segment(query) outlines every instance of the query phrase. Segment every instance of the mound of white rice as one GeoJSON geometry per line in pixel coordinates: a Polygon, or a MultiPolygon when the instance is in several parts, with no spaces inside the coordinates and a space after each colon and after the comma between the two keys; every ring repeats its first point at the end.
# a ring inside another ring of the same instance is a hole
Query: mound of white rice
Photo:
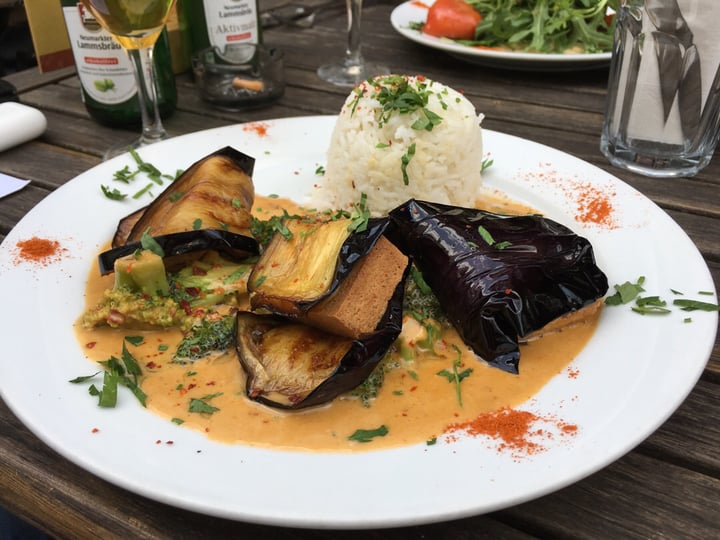
{"type": "Polygon", "coordinates": [[[355,87],[344,103],[335,126],[328,151],[324,177],[315,187],[311,196],[313,205],[319,208],[344,209],[359,202],[364,193],[367,198],[367,207],[376,215],[385,213],[411,198],[462,206],[473,206],[479,197],[483,157],[481,119],[471,102],[460,93],[440,83],[421,77],[389,75],[380,77],[355,87]]]}

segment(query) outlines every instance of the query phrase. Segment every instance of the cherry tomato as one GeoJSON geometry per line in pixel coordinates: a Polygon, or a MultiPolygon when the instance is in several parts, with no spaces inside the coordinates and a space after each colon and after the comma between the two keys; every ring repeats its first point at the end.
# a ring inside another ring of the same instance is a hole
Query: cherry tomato
{"type": "Polygon", "coordinates": [[[463,0],[437,0],[429,9],[426,22],[423,27],[422,31],[427,34],[437,37],[443,37],[453,39],[473,39],[476,26],[482,19],[482,15],[479,13],[463,0]]]}

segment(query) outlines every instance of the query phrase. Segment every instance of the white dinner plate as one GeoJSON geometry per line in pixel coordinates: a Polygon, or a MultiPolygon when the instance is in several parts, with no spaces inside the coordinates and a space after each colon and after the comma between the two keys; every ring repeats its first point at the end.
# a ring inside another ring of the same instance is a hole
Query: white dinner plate
{"type": "MultiPolygon", "coordinates": [[[[458,441],[358,453],[307,453],[222,444],[152,414],[125,393],[115,409],[99,408],[83,387],[66,381],[94,370],[77,343],[71,326],[83,309],[85,279],[98,250],[112,236],[119,218],[147,203],[147,198],[119,203],[102,196],[100,185],[112,185],[111,174],[132,161],[123,155],[91,169],[59,188],[30,211],[0,245],[0,297],[5,307],[0,312],[4,351],[0,360],[0,387],[3,399],[28,428],[59,453],[94,474],[131,491],[168,504],[211,515],[258,523],[311,527],[364,528],[435,522],[488,512],[536,498],[586,477],[629,451],[659,427],[691,392],[709,357],[717,324],[717,313],[695,312],[691,324],[683,321],[689,314],[675,310],[668,316],[640,316],[626,306],[605,308],[594,336],[570,366],[573,376],[559,374],[520,409],[553,416],[579,427],[574,437],[542,441],[544,451],[520,458],[495,447],[493,440],[480,436],[460,436],[458,441]],[[58,240],[67,251],[52,265],[33,264],[18,258],[18,242],[35,236],[58,240]]],[[[485,152],[495,161],[483,177],[488,189],[499,189],[573,228],[594,243],[598,263],[613,285],[645,275],[647,294],[671,295],[670,288],[688,293],[714,290],[709,270],[692,242],[671,218],[641,194],[603,170],[549,147],[492,131],[484,131],[485,152]],[[611,227],[577,219],[579,197],[590,189],[604,191],[613,208],[611,227]]],[[[270,120],[263,124],[237,125],[177,137],[142,150],[141,155],[164,172],[173,172],[228,144],[257,158],[254,178],[258,194],[280,194],[301,201],[317,180],[316,169],[324,163],[335,116],[270,120]]]]}
{"type": "Polygon", "coordinates": [[[419,44],[444,51],[455,57],[468,62],[498,68],[528,71],[570,71],[602,68],[609,65],[612,53],[562,54],[515,52],[476,48],[460,44],[452,40],[434,37],[410,28],[411,23],[424,22],[427,16],[428,8],[435,0],[411,0],[397,6],[391,14],[391,24],[401,35],[419,44]]]}

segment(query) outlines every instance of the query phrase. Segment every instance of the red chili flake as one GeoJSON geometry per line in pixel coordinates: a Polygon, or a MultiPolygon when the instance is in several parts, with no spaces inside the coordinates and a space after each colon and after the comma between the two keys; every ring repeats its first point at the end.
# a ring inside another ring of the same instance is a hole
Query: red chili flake
{"type": "Polygon", "coordinates": [[[207,271],[205,269],[195,266],[193,266],[192,271],[193,275],[199,276],[203,276],[207,275],[207,271]]]}
{"type": "Polygon", "coordinates": [[[187,287],[186,289],[185,287],[185,292],[191,296],[195,297],[199,296],[201,292],[199,288],[197,287],[187,287]]]}
{"type": "Polygon", "coordinates": [[[145,364],[148,369],[154,369],[158,366],[157,365],[154,361],[150,361],[145,364]]]}
{"type": "Polygon", "coordinates": [[[91,349],[95,347],[97,343],[98,342],[89,342],[86,344],[86,348],[91,349]]]}
{"type": "Polygon", "coordinates": [[[504,291],[506,295],[508,295],[512,294],[513,290],[510,288],[506,288],[505,291],[504,291]]]}
{"type": "Polygon", "coordinates": [[[97,427],[93,428],[92,428],[91,432],[94,433],[98,433],[100,431],[99,428],[95,428],[97,427]]]}
{"type": "Polygon", "coordinates": [[[166,441],[166,443],[164,444],[169,445],[173,445],[174,443],[174,441],[170,440],[171,441],[166,441]]]}
{"type": "Polygon", "coordinates": [[[206,383],[206,386],[213,386],[217,383],[214,381],[210,381],[206,383]]]}
{"type": "Polygon", "coordinates": [[[196,387],[197,385],[194,383],[190,383],[187,388],[189,390],[190,390],[196,387]]]}
{"type": "Polygon", "coordinates": [[[410,388],[410,392],[414,392],[417,388],[417,386],[413,386],[410,388]]]}
{"type": "Polygon", "coordinates": [[[157,445],[161,444],[162,441],[159,439],[157,440],[156,440],[155,444],[159,444],[157,445]]]}
{"type": "Polygon", "coordinates": [[[180,306],[188,316],[192,314],[192,310],[187,300],[181,300],[180,302],[180,306]]]}

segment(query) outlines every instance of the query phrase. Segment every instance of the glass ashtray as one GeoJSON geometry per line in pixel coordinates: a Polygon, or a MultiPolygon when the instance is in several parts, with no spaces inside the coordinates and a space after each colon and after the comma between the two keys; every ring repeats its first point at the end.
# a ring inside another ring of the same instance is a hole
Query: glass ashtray
{"type": "Polygon", "coordinates": [[[193,56],[192,65],[196,83],[203,100],[221,109],[234,111],[266,105],[280,98],[284,94],[285,85],[283,55],[280,50],[259,45],[245,43],[227,45],[224,51],[214,47],[203,49],[193,56]]]}

